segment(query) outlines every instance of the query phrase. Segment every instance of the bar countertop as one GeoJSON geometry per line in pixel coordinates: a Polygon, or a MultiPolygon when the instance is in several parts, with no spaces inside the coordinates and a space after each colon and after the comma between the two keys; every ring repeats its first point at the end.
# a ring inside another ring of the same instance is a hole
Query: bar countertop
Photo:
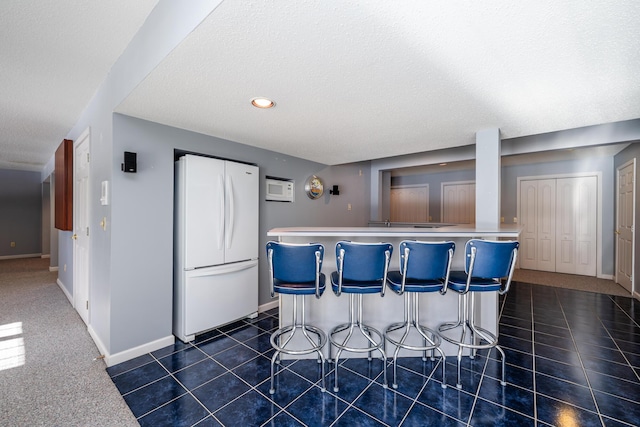
{"type": "Polygon", "coordinates": [[[407,227],[294,227],[275,228],[268,231],[267,236],[311,236],[354,237],[360,236],[365,237],[385,236],[392,237],[413,237],[436,238],[448,237],[479,238],[487,237],[518,238],[522,228],[519,224],[503,224],[495,228],[481,228],[471,224],[456,225],[446,224],[440,225],[435,223],[430,225],[407,227]]]}

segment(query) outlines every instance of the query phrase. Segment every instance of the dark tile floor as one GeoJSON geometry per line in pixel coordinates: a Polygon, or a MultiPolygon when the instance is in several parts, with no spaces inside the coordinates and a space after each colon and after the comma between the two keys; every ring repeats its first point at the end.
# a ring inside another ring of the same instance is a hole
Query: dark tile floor
{"type": "Polygon", "coordinates": [[[399,364],[399,390],[381,387],[381,360],[348,359],[341,361],[340,392],[320,393],[319,368],[315,360],[290,361],[276,378],[276,395],[269,395],[270,334],[278,325],[276,309],[263,313],[255,321],[241,321],[198,337],[192,345],[180,343],[109,368],[108,373],[142,426],[359,426],[497,426],[614,426],[639,425],[640,418],[640,303],[632,299],[514,282],[509,293],[501,298],[500,341],[507,355],[507,387],[499,385],[499,364],[495,351],[464,361],[463,391],[455,388],[455,357],[448,358],[447,389],[440,387],[438,362],[424,362],[419,358],[403,358],[399,364]]]}

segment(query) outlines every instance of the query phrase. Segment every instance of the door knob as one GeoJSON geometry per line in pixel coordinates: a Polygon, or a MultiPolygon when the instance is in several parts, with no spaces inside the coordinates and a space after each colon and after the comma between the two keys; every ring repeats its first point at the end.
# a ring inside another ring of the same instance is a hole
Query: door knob
{"type": "Polygon", "coordinates": [[[615,232],[616,235],[619,235],[620,233],[617,229],[615,232]]]}
{"type": "Polygon", "coordinates": [[[74,240],[77,240],[77,235],[75,233],[70,237],[74,240]]]}

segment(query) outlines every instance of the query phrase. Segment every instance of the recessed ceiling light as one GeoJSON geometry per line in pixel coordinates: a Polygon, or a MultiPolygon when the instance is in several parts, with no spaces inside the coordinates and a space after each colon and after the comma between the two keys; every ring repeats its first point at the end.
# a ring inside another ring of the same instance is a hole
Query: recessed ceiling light
{"type": "Polygon", "coordinates": [[[447,163],[439,163],[439,166],[443,166],[447,165],[447,163]]]}
{"type": "Polygon", "coordinates": [[[252,98],[251,102],[254,107],[265,109],[271,108],[275,106],[275,102],[269,99],[260,97],[252,98]]]}

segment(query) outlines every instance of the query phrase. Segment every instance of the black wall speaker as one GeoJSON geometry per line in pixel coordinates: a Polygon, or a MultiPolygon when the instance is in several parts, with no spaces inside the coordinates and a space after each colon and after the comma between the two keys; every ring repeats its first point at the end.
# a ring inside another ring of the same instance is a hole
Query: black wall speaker
{"type": "Polygon", "coordinates": [[[121,167],[124,172],[135,173],[137,172],[137,153],[133,152],[129,152],[125,151],[124,154],[124,163],[122,163],[121,167]]]}

